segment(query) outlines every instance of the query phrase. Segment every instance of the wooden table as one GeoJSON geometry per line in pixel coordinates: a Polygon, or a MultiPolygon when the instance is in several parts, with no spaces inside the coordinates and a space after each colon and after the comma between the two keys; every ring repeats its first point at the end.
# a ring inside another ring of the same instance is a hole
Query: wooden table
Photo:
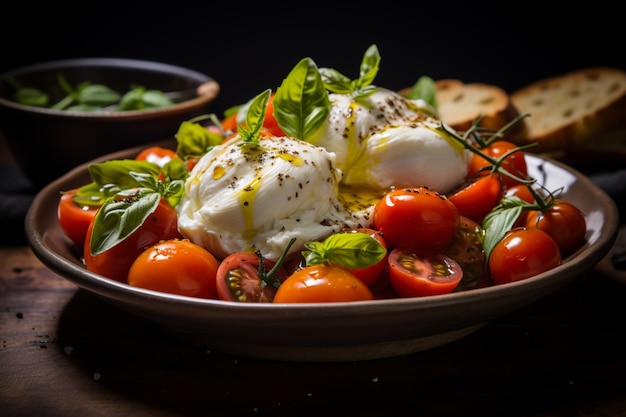
{"type": "Polygon", "coordinates": [[[344,363],[286,363],[250,359],[191,347],[169,337],[148,322],[128,314],[87,293],[44,267],[27,246],[0,246],[0,415],[9,417],[30,416],[243,416],[314,416],[323,415],[382,416],[418,415],[423,416],[495,415],[502,416],[626,416],[626,286],[600,266],[568,286],[526,308],[491,322],[476,332],[456,342],[424,352],[389,359],[344,363]]]}

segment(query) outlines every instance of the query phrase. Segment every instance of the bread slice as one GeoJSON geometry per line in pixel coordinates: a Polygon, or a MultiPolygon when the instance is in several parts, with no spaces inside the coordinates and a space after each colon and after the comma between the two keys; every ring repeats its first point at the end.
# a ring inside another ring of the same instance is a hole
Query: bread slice
{"type": "MultiPolygon", "coordinates": [[[[458,131],[465,131],[469,129],[478,117],[483,116],[479,126],[498,131],[521,114],[511,101],[508,93],[498,86],[480,83],[465,83],[456,79],[442,79],[435,82],[439,118],[458,131]]],[[[519,122],[506,131],[505,137],[512,139],[517,136],[522,135],[523,123],[519,122]]]]}
{"type": "Polygon", "coordinates": [[[622,137],[611,133],[626,129],[626,72],[616,68],[606,67],[592,67],[567,73],[538,81],[511,93],[511,100],[520,113],[530,115],[525,118],[526,134],[519,139],[518,143],[538,142],[537,152],[570,151],[584,149],[594,149],[608,145],[601,142],[605,140],[620,146],[614,139],[622,137]]]}

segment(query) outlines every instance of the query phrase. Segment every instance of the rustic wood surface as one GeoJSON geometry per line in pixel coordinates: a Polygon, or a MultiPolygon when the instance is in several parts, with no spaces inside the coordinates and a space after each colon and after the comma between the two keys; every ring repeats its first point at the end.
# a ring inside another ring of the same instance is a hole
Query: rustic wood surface
{"type": "Polygon", "coordinates": [[[515,313],[491,322],[476,332],[456,342],[427,351],[401,357],[371,361],[329,364],[285,363],[250,359],[191,347],[169,337],[157,327],[131,315],[80,289],[43,266],[27,246],[0,246],[0,415],[9,417],[54,416],[238,416],[325,415],[384,416],[416,415],[425,416],[497,415],[504,416],[626,416],[626,285],[609,277],[600,266],[563,289],[515,313]]]}

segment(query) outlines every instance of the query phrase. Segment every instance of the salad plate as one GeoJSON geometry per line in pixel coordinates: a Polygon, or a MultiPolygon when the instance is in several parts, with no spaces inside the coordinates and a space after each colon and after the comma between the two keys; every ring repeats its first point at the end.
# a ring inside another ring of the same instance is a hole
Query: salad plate
{"type": "MultiPolygon", "coordinates": [[[[242,303],[192,298],[157,292],[130,286],[90,272],[84,266],[81,259],[82,248],[76,247],[64,234],[57,220],[56,208],[62,192],[89,183],[88,163],[82,164],[46,186],[36,196],[27,214],[25,225],[30,246],[42,263],[81,289],[105,300],[130,314],[141,317],[184,342],[212,350],[241,356],[271,360],[310,362],[333,362],[370,360],[416,353],[452,342],[477,331],[491,320],[514,312],[556,291],[592,269],[609,251],[617,237],[618,213],[615,203],[606,193],[581,173],[556,160],[536,155],[526,155],[529,174],[550,190],[563,189],[562,197],[574,203],[585,215],[587,224],[586,243],[578,251],[566,258],[561,266],[523,281],[442,295],[414,298],[400,298],[352,302],[297,304],[242,303]]],[[[106,155],[91,162],[135,157],[145,146],[106,155]]],[[[175,147],[175,141],[171,140],[156,145],[175,147]]]]}

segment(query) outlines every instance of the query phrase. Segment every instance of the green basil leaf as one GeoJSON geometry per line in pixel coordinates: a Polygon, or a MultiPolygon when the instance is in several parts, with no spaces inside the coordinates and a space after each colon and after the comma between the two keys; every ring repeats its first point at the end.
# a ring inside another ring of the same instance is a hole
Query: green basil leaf
{"type": "Polygon", "coordinates": [[[359,77],[356,81],[355,89],[359,90],[372,84],[378,72],[381,59],[377,46],[373,43],[366,51],[362,60],[360,67],[359,77]]]}
{"type": "Polygon", "coordinates": [[[486,259],[488,260],[491,252],[496,245],[513,226],[524,208],[535,207],[515,196],[505,196],[498,205],[491,212],[487,214],[483,220],[482,226],[485,231],[484,248],[486,259]]]}
{"type": "Polygon", "coordinates": [[[273,101],[274,109],[274,116],[279,126],[286,135],[303,140],[307,140],[311,136],[320,128],[328,116],[331,105],[321,76],[314,61],[309,58],[304,58],[293,68],[277,90],[273,101]]]}
{"type": "Polygon", "coordinates": [[[78,101],[83,104],[102,107],[114,104],[118,102],[121,95],[105,85],[94,84],[92,85],[88,85],[83,88],[80,88],[78,94],[78,101]]]}
{"type": "Polygon", "coordinates": [[[134,197],[118,201],[112,197],[107,200],[98,211],[95,217],[90,246],[90,250],[93,255],[97,255],[110,249],[125,239],[138,229],[144,222],[158,207],[161,197],[158,193],[149,192],[143,194],[136,198],[134,197]]]}
{"type": "Polygon", "coordinates": [[[245,146],[254,147],[258,145],[260,134],[264,123],[267,106],[271,95],[271,89],[267,89],[255,97],[251,102],[246,112],[245,124],[238,125],[238,133],[243,138],[245,146]]]}
{"type": "Polygon", "coordinates": [[[330,68],[319,68],[319,72],[323,81],[325,88],[330,91],[337,94],[350,94],[353,92],[354,88],[352,80],[342,74],[338,71],[334,69],[330,68]]]}
{"type": "Polygon", "coordinates": [[[109,160],[101,163],[89,164],[88,169],[92,180],[101,188],[107,186],[114,185],[123,190],[140,186],[137,182],[130,174],[130,172],[145,173],[157,178],[161,169],[158,165],[148,161],[138,161],[130,159],[122,160],[109,160]]]}
{"type": "Polygon", "coordinates": [[[34,88],[21,88],[16,92],[15,97],[15,101],[21,104],[39,107],[47,107],[49,103],[49,95],[38,89],[34,88]]]}
{"type": "Polygon", "coordinates": [[[431,78],[427,76],[421,76],[412,87],[407,97],[408,98],[414,100],[422,99],[432,107],[436,112],[437,108],[436,93],[436,86],[435,81],[431,78]]]}
{"type": "Polygon", "coordinates": [[[333,234],[321,242],[308,242],[304,245],[307,250],[303,252],[307,265],[322,264],[327,264],[340,266],[349,269],[358,269],[367,267],[375,264],[379,262],[383,259],[387,252],[386,248],[375,238],[368,234],[360,233],[341,233],[333,234]]]}
{"type": "Polygon", "coordinates": [[[183,121],[180,126],[178,132],[176,133],[177,145],[176,153],[184,159],[188,158],[190,156],[198,157],[203,155],[215,146],[219,145],[223,141],[223,137],[211,131],[200,124],[189,121],[183,121]]]}

